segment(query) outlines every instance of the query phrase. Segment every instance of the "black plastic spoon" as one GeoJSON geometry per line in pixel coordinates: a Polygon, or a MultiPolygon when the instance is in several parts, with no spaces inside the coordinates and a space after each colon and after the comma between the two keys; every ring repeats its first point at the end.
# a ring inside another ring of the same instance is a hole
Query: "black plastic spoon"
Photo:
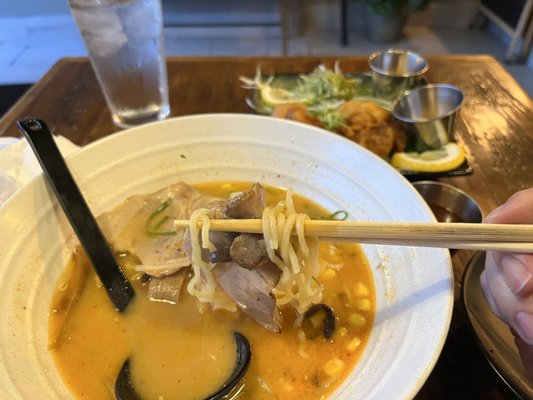
{"type": "Polygon", "coordinates": [[[108,294],[110,299],[117,311],[122,312],[127,308],[135,294],[133,288],[115,258],[111,249],[97,223],[68,168],[54,140],[51,132],[45,122],[39,119],[17,120],[17,125],[30,144],[44,172],[46,178],[53,190],[71,225],[108,294]]]}
{"type": "MultiPolygon", "coordinates": [[[[51,186],[71,225],[108,294],[110,299],[117,311],[123,312],[131,302],[135,294],[134,290],[114,256],[110,246],[107,242],[68,168],[54,140],[53,135],[44,121],[39,119],[17,120],[17,125],[30,144],[42,168],[48,182],[51,186]]],[[[236,365],[230,377],[217,392],[209,396],[204,400],[220,400],[233,391],[242,379],[248,368],[251,358],[250,343],[241,333],[234,332],[237,348],[236,365]]],[[[137,400],[141,398],[135,391],[129,372],[129,359],[127,359],[120,370],[115,383],[115,395],[118,400],[137,400]]]]}

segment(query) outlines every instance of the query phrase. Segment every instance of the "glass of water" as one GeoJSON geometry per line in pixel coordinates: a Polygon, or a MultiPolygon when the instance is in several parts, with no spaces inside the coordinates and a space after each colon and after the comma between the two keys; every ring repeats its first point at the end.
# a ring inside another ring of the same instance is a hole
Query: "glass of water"
{"type": "Polygon", "coordinates": [[[170,113],[166,64],[164,50],[162,12],[161,0],[69,0],[69,5],[90,56],[91,62],[116,125],[125,128],[148,122],[164,119],[170,113]]]}

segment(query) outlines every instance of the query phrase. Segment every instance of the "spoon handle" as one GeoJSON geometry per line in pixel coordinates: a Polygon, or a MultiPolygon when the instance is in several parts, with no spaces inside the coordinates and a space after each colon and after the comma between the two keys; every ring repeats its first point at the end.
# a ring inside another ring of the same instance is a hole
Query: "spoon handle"
{"type": "Polygon", "coordinates": [[[134,290],[114,256],[111,249],[97,223],[67,166],[54,140],[51,132],[44,121],[37,119],[27,119],[16,122],[18,127],[28,141],[36,156],[44,172],[45,177],[51,186],[71,225],[108,294],[115,308],[120,312],[124,311],[134,296],[134,290]]]}

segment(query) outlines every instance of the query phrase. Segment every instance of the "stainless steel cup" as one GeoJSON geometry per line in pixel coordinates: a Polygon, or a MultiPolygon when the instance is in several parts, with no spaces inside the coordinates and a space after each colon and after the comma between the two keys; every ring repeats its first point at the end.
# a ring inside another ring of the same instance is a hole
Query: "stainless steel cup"
{"type": "MultiPolygon", "coordinates": [[[[483,219],[481,208],[470,195],[454,186],[442,182],[434,181],[419,181],[412,184],[429,206],[438,222],[449,223],[481,223],[483,219]]],[[[452,255],[456,252],[455,248],[450,250],[452,255]]]]}
{"type": "Polygon", "coordinates": [[[389,50],[374,52],[369,57],[369,64],[372,76],[374,91],[374,96],[391,101],[404,92],[416,86],[418,81],[429,68],[427,61],[418,54],[408,51],[397,49],[387,49],[389,50]]]}
{"type": "Polygon", "coordinates": [[[435,149],[439,148],[453,139],[455,128],[456,118],[462,104],[464,97],[462,91],[458,88],[452,85],[446,84],[432,84],[415,88],[404,93],[397,98],[392,104],[392,113],[394,117],[402,121],[429,147],[435,149]]]}
{"type": "Polygon", "coordinates": [[[442,182],[434,181],[419,181],[412,184],[428,204],[439,222],[454,222],[481,223],[483,218],[481,209],[474,199],[470,195],[454,186],[442,182]]]}

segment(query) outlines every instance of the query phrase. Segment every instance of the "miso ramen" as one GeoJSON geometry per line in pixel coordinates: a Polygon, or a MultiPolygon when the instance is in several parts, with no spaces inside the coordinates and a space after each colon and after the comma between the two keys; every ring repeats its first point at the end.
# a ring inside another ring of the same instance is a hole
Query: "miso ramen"
{"type": "MultiPolygon", "coordinates": [[[[328,338],[322,332],[323,317],[319,313],[307,317],[294,306],[294,299],[282,305],[275,290],[246,297],[252,289],[232,286],[232,278],[224,280],[224,269],[230,265],[217,250],[209,254],[209,261],[216,280],[218,300],[205,301],[189,292],[194,275],[186,245],[187,235],[173,229],[172,219],[187,219],[196,208],[210,207],[216,219],[220,205],[233,194],[249,190],[252,184],[233,182],[199,184],[192,186],[181,183],[148,195],[131,197],[115,209],[99,217],[99,223],[137,294],[133,302],[122,315],[114,309],[82,250],[77,247],[57,284],[50,310],[49,327],[49,347],[61,376],[74,397],[80,399],[114,399],[114,380],[125,360],[129,358],[132,381],[142,399],[203,399],[217,391],[229,377],[234,368],[236,351],[234,332],[239,332],[250,341],[252,358],[242,386],[233,399],[322,399],[330,396],[352,371],[368,340],[375,316],[375,292],[371,269],[361,247],[354,243],[318,243],[319,272],[313,278],[313,286],[320,289],[320,302],[335,312],[335,329],[328,338]],[[258,306],[247,303],[260,300],[268,303],[258,306]]],[[[308,199],[295,194],[291,197],[296,211],[314,218],[325,218],[332,214],[308,199]]],[[[287,197],[284,189],[267,186],[263,189],[266,205],[273,206],[287,197]]],[[[272,281],[272,276],[256,272],[265,265],[256,268],[246,267],[246,272],[262,283],[272,281]]],[[[273,285],[284,278],[278,273],[273,285]]]]}

